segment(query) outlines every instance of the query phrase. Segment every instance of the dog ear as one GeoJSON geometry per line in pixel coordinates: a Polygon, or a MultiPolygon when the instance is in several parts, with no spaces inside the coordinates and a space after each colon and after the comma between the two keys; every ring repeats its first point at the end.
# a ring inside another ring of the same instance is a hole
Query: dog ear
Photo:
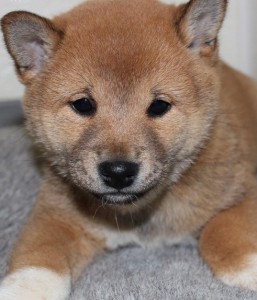
{"type": "Polygon", "coordinates": [[[203,52],[201,51],[206,50],[214,49],[217,43],[217,36],[222,25],[225,15],[227,7],[228,0],[192,0],[186,4],[179,7],[178,17],[176,21],[176,27],[180,38],[185,45],[193,51],[203,52]]]}
{"type": "Polygon", "coordinates": [[[13,59],[14,59],[18,74],[21,80],[24,84],[28,84],[43,68],[50,59],[55,51],[62,37],[62,32],[55,28],[51,21],[32,13],[21,11],[12,12],[4,16],[1,22],[2,29],[6,45],[9,52],[13,59]]]}

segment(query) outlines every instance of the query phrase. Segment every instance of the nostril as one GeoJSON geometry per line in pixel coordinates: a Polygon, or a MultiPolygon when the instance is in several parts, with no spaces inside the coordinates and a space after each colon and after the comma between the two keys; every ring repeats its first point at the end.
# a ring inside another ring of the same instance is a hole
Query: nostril
{"type": "Polygon", "coordinates": [[[134,181],[136,177],[136,175],[127,175],[126,177],[125,175],[125,180],[130,181],[134,181]]]}
{"type": "Polygon", "coordinates": [[[103,174],[101,175],[104,181],[110,181],[111,179],[111,177],[103,174]]]}
{"type": "Polygon", "coordinates": [[[104,183],[108,186],[112,187],[116,189],[121,189],[132,185],[134,182],[138,173],[139,169],[139,168],[138,164],[132,162],[124,161],[108,161],[101,163],[99,166],[99,173],[104,183]]]}

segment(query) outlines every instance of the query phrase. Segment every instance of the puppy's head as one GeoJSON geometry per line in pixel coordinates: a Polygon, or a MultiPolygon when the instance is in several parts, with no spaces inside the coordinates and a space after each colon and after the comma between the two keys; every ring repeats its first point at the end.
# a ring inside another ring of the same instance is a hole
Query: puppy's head
{"type": "Polygon", "coordinates": [[[85,3],[66,14],[59,16],[52,21],[27,12],[14,12],[7,15],[2,19],[2,27],[7,47],[14,60],[19,77],[26,86],[24,106],[28,121],[28,127],[36,142],[40,144],[44,150],[50,166],[61,175],[87,192],[113,203],[127,203],[137,198],[155,195],[169,184],[176,182],[181,174],[188,168],[209,137],[218,110],[219,85],[217,73],[218,64],[217,47],[217,35],[223,20],[226,8],[226,0],[193,0],[186,4],[177,7],[152,0],[126,0],[102,1],[98,0],[85,3]]]}

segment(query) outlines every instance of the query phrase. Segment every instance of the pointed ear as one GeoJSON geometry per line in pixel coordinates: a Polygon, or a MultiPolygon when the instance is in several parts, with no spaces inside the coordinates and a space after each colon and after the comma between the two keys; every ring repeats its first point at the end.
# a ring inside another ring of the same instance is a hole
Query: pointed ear
{"type": "Polygon", "coordinates": [[[201,52],[206,51],[210,52],[210,50],[215,49],[218,34],[223,22],[227,8],[227,4],[228,0],[191,0],[189,3],[184,5],[179,8],[178,19],[177,17],[176,27],[180,38],[185,45],[193,51],[201,52]]]}
{"type": "Polygon", "coordinates": [[[62,37],[62,32],[55,28],[51,21],[37,15],[27,12],[19,11],[17,12],[12,12],[4,16],[1,22],[2,29],[6,45],[9,52],[13,59],[14,59],[18,74],[21,80],[24,84],[28,84],[43,68],[46,63],[50,60],[58,45],[62,37]]]}

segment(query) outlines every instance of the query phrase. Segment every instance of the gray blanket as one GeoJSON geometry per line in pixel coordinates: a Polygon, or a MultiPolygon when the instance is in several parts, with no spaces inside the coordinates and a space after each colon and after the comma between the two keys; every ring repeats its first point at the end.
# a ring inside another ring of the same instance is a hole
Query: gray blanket
{"type": "MultiPolygon", "coordinates": [[[[75,300],[108,300],[112,299],[123,300],[158,300],[179,299],[183,300],[192,299],[214,300],[229,299],[257,299],[257,293],[225,286],[219,280],[215,279],[207,267],[199,256],[196,241],[189,244],[171,247],[161,247],[147,250],[138,248],[124,248],[112,253],[107,253],[97,258],[85,272],[75,286],[70,299],[75,300]]],[[[0,277],[1,279],[6,269],[8,257],[14,242],[33,205],[37,188],[40,180],[40,176],[33,162],[33,157],[30,152],[28,140],[21,126],[8,126],[0,128],[0,277]]]]}

